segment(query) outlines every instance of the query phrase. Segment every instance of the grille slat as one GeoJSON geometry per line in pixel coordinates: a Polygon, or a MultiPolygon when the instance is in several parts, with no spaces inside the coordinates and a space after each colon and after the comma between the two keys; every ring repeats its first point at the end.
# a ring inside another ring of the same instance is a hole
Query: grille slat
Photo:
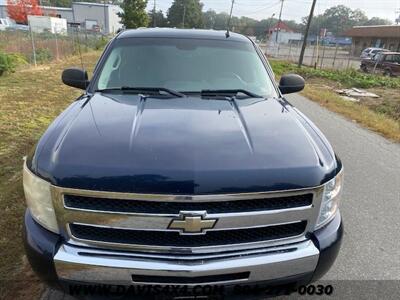
{"type": "Polygon", "coordinates": [[[179,214],[180,211],[201,211],[205,210],[208,214],[215,213],[231,213],[240,212],[263,211],[285,209],[308,206],[312,204],[313,195],[311,193],[300,195],[270,198],[243,200],[212,202],[170,202],[116,199],[101,198],[71,195],[64,195],[64,203],[66,207],[70,208],[112,212],[132,213],[167,214],[179,214]]]}
{"type": "Polygon", "coordinates": [[[236,244],[249,243],[272,240],[297,236],[304,232],[307,224],[306,220],[294,223],[255,228],[251,228],[227,230],[221,230],[209,231],[203,235],[181,235],[177,232],[169,231],[149,231],[100,227],[78,224],[70,224],[70,228],[72,235],[76,238],[86,240],[106,242],[110,243],[161,246],[188,247],[195,247],[212,246],[236,244]]]}

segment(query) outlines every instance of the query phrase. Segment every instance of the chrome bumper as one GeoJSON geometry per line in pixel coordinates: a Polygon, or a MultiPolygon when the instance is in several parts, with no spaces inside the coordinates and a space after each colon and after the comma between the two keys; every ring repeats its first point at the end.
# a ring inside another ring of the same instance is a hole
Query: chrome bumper
{"type": "MultiPolygon", "coordinates": [[[[205,281],[197,284],[249,284],[258,282],[283,278],[313,272],[316,268],[319,257],[319,251],[311,240],[283,247],[267,248],[248,253],[244,252],[228,257],[222,257],[211,259],[204,258],[195,260],[166,257],[163,259],[159,257],[146,257],[142,253],[136,256],[128,252],[114,252],[96,249],[87,249],[64,244],[59,249],[54,258],[56,271],[59,279],[78,281],[86,283],[97,283],[126,285],[139,284],[165,284],[165,282],[139,281],[133,281],[132,277],[149,276],[176,278],[182,277],[189,278],[249,272],[248,278],[223,281],[205,281]]],[[[181,285],[181,283],[168,281],[168,285],[173,284],[181,285]]],[[[183,285],[196,285],[190,282],[183,285]]]]}

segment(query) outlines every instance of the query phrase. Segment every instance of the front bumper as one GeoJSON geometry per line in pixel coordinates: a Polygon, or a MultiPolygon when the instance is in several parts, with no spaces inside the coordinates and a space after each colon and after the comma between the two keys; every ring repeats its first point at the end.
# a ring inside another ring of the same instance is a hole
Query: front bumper
{"type": "Polygon", "coordinates": [[[341,218],[339,212],[332,222],[312,235],[308,241],[295,244],[291,247],[285,246],[285,252],[278,248],[265,249],[259,252],[235,257],[184,263],[179,260],[146,259],[132,255],[112,253],[63,244],[59,236],[46,230],[35,222],[27,210],[25,217],[25,245],[28,258],[34,270],[44,281],[53,286],[59,286],[63,282],[78,282],[85,283],[129,285],[136,284],[154,284],[204,285],[234,285],[239,284],[250,285],[263,282],[284,281],[293,278],[305,280],[309,282],[319,279],[327,272],[335,260],[339,250],[343,232],[341,218]]]}

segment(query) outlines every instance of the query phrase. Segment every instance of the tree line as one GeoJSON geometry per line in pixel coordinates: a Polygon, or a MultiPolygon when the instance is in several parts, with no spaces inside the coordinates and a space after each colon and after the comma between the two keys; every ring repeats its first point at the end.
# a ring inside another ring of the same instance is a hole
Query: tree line
{"type": "MultiPolygon", "coordinates": [[[[211,9],[203,12],[203,4],[198,0],[174,0],[171,6],[165,13],[160,10],[152,10],[146,14],[144,11],[148,1],[144,0],[123,0],[121,5],[125,12],[122,15],[124,25],[128,28],[145,27],[166,27],[189,28],[198,28],[222,30],[226,29],[229,17],[228,13],[223,12],[219,13],[211,9]],[[140,21],[124,18],[124,14],[128,15],[128,3],[132,3],[141,4],[143,11],[140,21]]],[[[387,25],[392,24],[390,20],[375,17],[370,18],[360,9],[352,9],[344,5],[337,5],[326,10],[322,14],[314,16],[311,24],[310,35],[316,35],[320,33],[321,29],[325,29],[329,32],[336,36],[342,36],[346,31],[354,26],[373,25],[387,25]]],[[[240,17],[233,16],[231,22],[231,27],[233,31],[263,39],[266,35],[266,31],[277,23],[278,19],[273,17],[266,19],[258,20],[244,16],[240,17]]],[[[308,17],[306,15],[300,23],[293,20],[283,20],[289,27],[298,32],[304,32],[308,17]]]]}
{"type": "MultiPolygon", "coordinates": [[[[229,17],[228,13],[224,12],[218,13],[211,9],[204,11],[202,3],[198,0],[174,0],[170,8],[165,12],[158,10],[154,10],[146,11],[148,0],[84,0],[87,2],[95,2],[116,4],[120,5],[123,11],[120,15],[123,25],[127,28],[152,27],[200,28],[222,30],[226,29],[229,17]]],[[[358,9],[353,10],[343,5],[338,5],[327,9],[322,14],[314,16],[310,29],[310,34],[315,35],[319,34],[320,30],[324,29],[336,36],[344,35],[346,31],[354,26],[371,25],[387,25],[392,23],[388,20],[375,17],[369,19],[362,10],[358,9]]],[[[231,22],[231,29],[236,32],[251,36],[255,36],[260,39],[264,39],[266,35],[266,31],[277,23],[278,19],[272,17],[267,19],[258,20],[244,16],[240,17],[233,16],[231,22]]],[[[40,14],[38,6],[38,0],[7,0],[8,11],[11,11],[18,23],[26,23],[27,7],[31,10],[36,7],[38,10],[31,14],[40,14]]],[[[282,20],[292,29],[297,32],[304,32],[308,17],[304,17],[300,23],[293,20],[282,20]]],[[[41,5],[45,5],[63,7],[70,7],[72,4],[72,0],[40,0],[41,5]]]]}

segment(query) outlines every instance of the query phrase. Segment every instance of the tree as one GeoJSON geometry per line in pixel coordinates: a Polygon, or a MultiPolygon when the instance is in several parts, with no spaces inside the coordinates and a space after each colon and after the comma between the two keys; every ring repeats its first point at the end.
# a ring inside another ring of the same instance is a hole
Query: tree
{"type": "Polygon", "coordinates": [[[146,12],[147,0],[124,0],[121,5],[123,12],[118,14],[121,18],[121,23],[127,28],[131,28],[146,27],[148,24],[148,16],[146,12]]]}
{"type": "Polygon", "coordinates": [[[214,10],[210,9],[209,10],[203,13],[203,24],[204,28],[208,29],[212,29],[214,28],[217,15],[217,14],[214,10]]]}
{"type": "MultiPolygon", "coordinates": [[[[358,9],[353,10],[343,5],[339,5],[327,9],[323,14],[318,15],[313,18],[310,29],[310,35],[318,35],[322,28],[325,28],[334,35],[339,36],[345,33],[349,29],[355,26],[365,25],[369,23],[368,18],[362,10],[358,9]]],[[[307,24],[307,17],[303,17],[303,24],[307,24]]]]}
{"type": "Polygon", "coordinates": [[[203,4],[198,0],[174,0],[174,1],[168,11],[168,20],[169,24],[173,27],[186,28],[203,28],[203,17],[202,10],[203,4]]]}
{"type": "Polygon", "coordinates": [[[383,19],[378,17],[374,17],[363,23],[364,26],[379,25],[391,25],[392,23],[391,21],[387,19],[383,19]]]}
{"type": "Polygon", "coordinates": [[[43,15],[40,7],[38,4],[37,0],[7,0],[7,10],[8,14],[11,19],[15,20],[16,23],[23,24],[28,24],[28,20],[27,16],[30,15],[43,15]]]}
{"type": "MultiPolygon", "coordinates": [[[[71,7],[72,5],[73,0],[43,0],[39,3],[41,3],[41,5],[49,6],[62,7],[71,7]]],[[[89,3],[90,0],[88,0],[89,3]]]]}
{"type": "Polygon", "coordinates": [[[163,10],[159,10],[154,13],[154,11],[153,10],[148,13],[149,21],[149,26],[152,27],[166,27],[168,26],[168,22],[162,11],[163,10]]]}

